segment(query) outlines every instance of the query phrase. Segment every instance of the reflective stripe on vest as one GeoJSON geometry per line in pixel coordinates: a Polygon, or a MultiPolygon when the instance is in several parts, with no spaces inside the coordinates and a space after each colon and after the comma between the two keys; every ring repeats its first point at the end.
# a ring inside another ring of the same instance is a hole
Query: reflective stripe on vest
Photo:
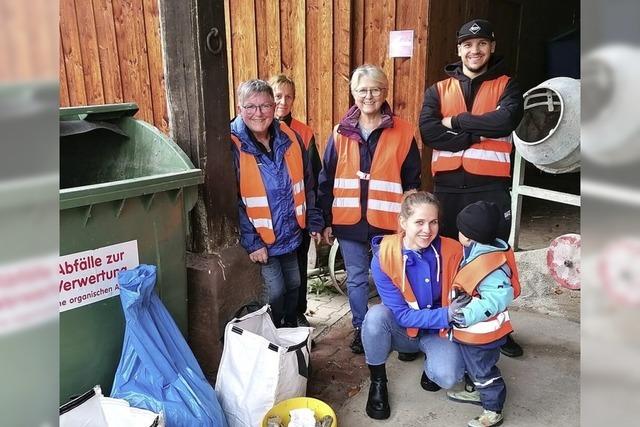
{"type": "Polygon", "coordinates": [[[289,127],[295,131],[301,136],[305,149],[309,149],[310,142],[314,135],[312,129],[307,125],[293,118],[292,117],[291,123],[289,127]]]}
{"type": "Polygon", "coordinates": [[[411,147],[414,136],[413,126],[404,120],[394,116],[393,121],[393,127],[384,129],[379,138],[372,161],[370,174],[360,171],[360,142],[334,132],[334,142],[337,153],[337,163],[333,190],[334,200],[332,208],[333,224],[342,225],[352,225],[361,221],[362,211],[360,203],[361,193],[361,180],[369,180],[367,199],[367,221],[372,225],[379,228],[389,230],[396,230],[398,222],[397,218],[400,211],[400,204],[403,191],[401,180],[401,168],[411,147]]]}
{"type": "MultiPolygon", "coordinates": [[[[492,252],[480,255],[461,268],[453,279],[449,296],[452,298],[456,288],[460,288],[470,295],[478,296],[477,287],[481,281],[494,271],[506,264],[511,271],[511,283],[514,293],[514,298],[518,297],[521,292],[518,272],[513,252],[510,248],[503,251],[492,252]]],[[[452,328],[453,338],[457,341],[469,344],[486,344],[498,340],[513,331],[507,309],[488,319],[465,328],[452,328]]]]}
{"type": "MultiPolygon", "coordinates": [[[[401,292],[405,301],[413,310],[420,310],[410,283],[404,270],[402,248],[402,234],[385,235],[380,243],[379,254],[379,258],[381,270],[390,278],[392,282],[401,292]]],[[[442,270],[440,280],[442,289],[441,298],[443,308],[448,301],[447,296],[449,287],[444,284],[449,283],[457,268],[461,260],[462,248],[458,242],[449,238],[441,237],[441,246],[440,255],[442,270]]],[[[419,330],[418,328],[407,328],[407,335],[411,337],[416,337],[419,330]]]]}
{"type": "Polygon", "coordinates": [[[497,315],[484,321],[477,323],[466,328],[461,328],[453,327],[453,336],[456,341],[471,344],[487,344],[495,341],[503,337],[509,333],[514,332],[511,324],[509,315],[507,309],[497,315]]]}
{"type": "MultiPolygon", "coordinates": [[[[272,244],[276,241],[271,212],[261,173],[255,156],[241,150],[241,141],[234,135],[230,136],[238,149],[239,155],[240,196],[245,205],[248,218],[253,225],[265,244],[272,244]]],[[[301,149],[295,134],[282,122],[279,129],[292,141],[284,155],[292,185],[292,189],[296,219],[301,229],[306,227],[306,198],[304,182],[304,173],[301,149]]]]}
{"type": "MultiPolygon", "coordinates": [[[[432,157],[432,174],[439,172],[456,170],[461,167],[466,171],[477,175],[506,177],[510,177],[510,155],[512,148],[512,139],[511,134],[501,138],[481,138],[480,142],[471,145],[468,149],[456,152],[433,150],[432,157]]],[[[479,115],[496,110],[500,98],[509,81],[509,77],[503,75],[495,79],[486,81],[482,83],[476,95],[472,108],[471,113],[475,115],[479,115]]],[[[440,99],[440,106],[443,117],[455,116],[467,110],[463,94],[458,79],[450,78],[436,83],[440,99]]]]}

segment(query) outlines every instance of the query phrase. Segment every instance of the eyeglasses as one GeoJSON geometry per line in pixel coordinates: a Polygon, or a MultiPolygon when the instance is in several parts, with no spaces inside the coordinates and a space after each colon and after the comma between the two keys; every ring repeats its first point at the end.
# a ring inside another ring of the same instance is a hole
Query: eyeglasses
{"type": "Polygon", "coordinates": [[[373,88],[364,88],[358,89],[354,91],[355,95],[360,98],[365,98],[369,92],[373,97],[377,97],[381,95],[382,91],[386,89],[387,88],[382,88],[377,87],[373,88]]]}
{"type": "Polygon", "coordinates": [[[274,108],[275,104],[263,104],[261,105],[252,105],[242,106],[242,108],[251,114],[255,114],[259,108],[261,113],[269,112],[274,108]]]}

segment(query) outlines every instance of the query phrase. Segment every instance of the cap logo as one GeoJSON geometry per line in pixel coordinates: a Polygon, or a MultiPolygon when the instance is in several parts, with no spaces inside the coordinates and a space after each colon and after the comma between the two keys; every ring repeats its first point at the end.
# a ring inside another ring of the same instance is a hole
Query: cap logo
{"type": "Polygon", "coordinates": [[[469,29],[470,32],[475,35],[476,34],[481,30],[481,27],[476,23],[474,23],[469,29]]]}

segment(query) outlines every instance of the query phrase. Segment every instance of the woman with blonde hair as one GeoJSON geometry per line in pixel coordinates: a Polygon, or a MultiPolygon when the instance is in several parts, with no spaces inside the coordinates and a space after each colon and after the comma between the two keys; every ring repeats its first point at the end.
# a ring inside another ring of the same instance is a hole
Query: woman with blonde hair
{"type": "MultiPolygon", "coordinates": [[[[279,121],[285,124],[299,135],[307,151],[313,177],[316,184],[321,167],[321,163],[315,141],[314,133],[311,127],[304,123],[292,117],[292,109],[296,96],[296,89],[294,81],[284,74],[280,74],[273,77],[269,80],[269,85],[273,88],[275,105],[274,116],[279,121]]],[[[305,316],[307,309],[307,267],[308,255],[311,239],[309,235],[305,233],[303,236],[302,242],[297,251],[297,256],[300,275],[300,285],[298,294],[297,309],[297,318],[299,326],[311,326],[305,316]]]]}
{"type": "Polygon", "coordinates": [[[422,371],[420,382],[423,389],[434,392],[442,388],[451,388],[464,377],[465,366],[458,343],[448,340],[445,331],[449,329],[454,317],[472,299],[465,293],[450,302],[449,285],[457,270],[462,257],[462,247],[458,241],[439,236],[439,225],[440,205],[432,194],[420,190],[406,193],[402,200],[399,221],[401,233],[373,238],[372,245],[374,255],[371,264],[372,274],[382,303],[371,308],[364,319],[362,335],[366,361],[370,371],[371,382],[366,408],[367,415],[375,419],[387,419],[390,415],[385,364],[391,351],[410,353],[422,352],[426,356],[422,371]]]}

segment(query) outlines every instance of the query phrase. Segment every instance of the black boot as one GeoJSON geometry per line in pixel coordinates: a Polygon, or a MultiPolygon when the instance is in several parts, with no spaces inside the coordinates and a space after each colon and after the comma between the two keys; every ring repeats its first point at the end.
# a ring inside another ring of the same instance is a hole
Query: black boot
{"type": "Polygon", "coordinates": [[[354,328],[354,335],[352,343],[350,344],[350,348],[353,354],[363,354],[364,350],[361,337],[361,329],[359,328],[354,328]]]}
{"type": "Polygon", "coordinates": [[[424,371],[423,370],[420,382],[422,388],[427,391],[434,392],[438,391],[442,388],[439,385],[430,379],[428,377],[424,371]]]}
{"type": "Polygon", "coordinates": [[[388,399],[387,380],[385,364],[380,365],[368,365],[370,372],[371,381],[366,408],[366,412],[369,417],[380,420],[390,418],[390,408],[388,399]]]}
{"type": "Polygon", "coordinates": [[[509,357],[519,357],[523,355],[523,350],[521,346],[513,339],[511,334],[506,335],[506,342],[501,347],[501,353],[509,357]]]}
{"type": "Polygon", "coordinates": [[[418,352],[412,353],[402,352],[398,352],[398,360],[405,362],[415,361],[414,360],[422,353],[418,352]]]}

